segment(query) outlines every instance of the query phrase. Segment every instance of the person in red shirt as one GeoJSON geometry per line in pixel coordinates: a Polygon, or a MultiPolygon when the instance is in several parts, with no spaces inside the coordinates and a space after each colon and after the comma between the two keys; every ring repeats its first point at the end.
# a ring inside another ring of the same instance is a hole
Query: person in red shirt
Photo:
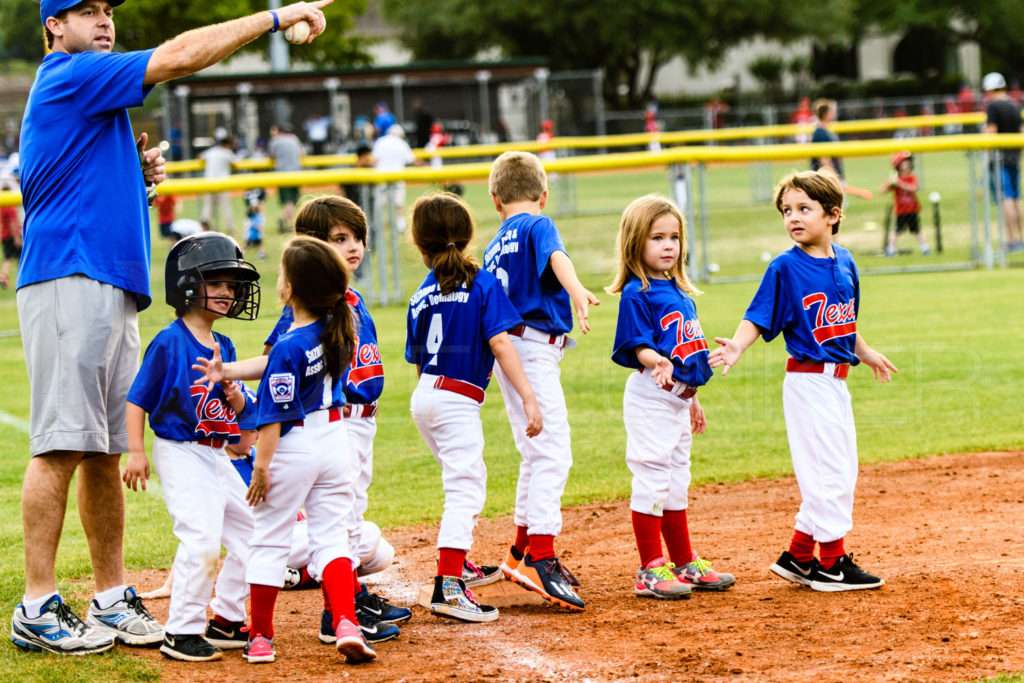
{"type": "Polygon", "coordinates": [[[176,217],[176,212],[180,201],[176,196],[170,195],[158,195],[154,201],[153,206],[157,209],[159,226],[161,236],[169,240],[172,244],[176,242],[178,237],[171,229],[171,225],[174,221],[176,217]]]}
{"type": "MultiPolygon", "coordinates": [[[[9,273],[12,262],[20,257],[22,242],[22,228],[18,213],[18,208],[14,206],[0,207],[0,240],[2,244],[4,259],[0,271],[0,288],[6,289],[9,285],[9,273]]],[[[0,187],[0,191],[13,191],[15,187],[11,181],[4,180],[0,187]]]]}
{"type": "Polygon", "coordinates": [[[810,98],[805,96],[800,98],[798,108],[790,115],[790,123],[797,125],[806,126],[806,130],[799,132],[795,135],[795,141],[801,144],[809,142],[811,137],[811,132],[815,118],[815,114],[811,106],[810,98]]]}
{"type": "Polygon", "coordinates": [[[907,230],[916,236],[921,255],[930,255],[930,250],[920,229],[919,216],[921,207],[917,195],[919,187],[918,181],[913,171],[913,157],[909,151],[901,151],[893,155],[892,162],[895,172],[883,183],[882,191],[892,191],[894,195],[893,204],[896,216],[896,229],[890,233],[886,249],[886,255],[891,258],[898,253],[896,247],[899,234],[907,230]]]}

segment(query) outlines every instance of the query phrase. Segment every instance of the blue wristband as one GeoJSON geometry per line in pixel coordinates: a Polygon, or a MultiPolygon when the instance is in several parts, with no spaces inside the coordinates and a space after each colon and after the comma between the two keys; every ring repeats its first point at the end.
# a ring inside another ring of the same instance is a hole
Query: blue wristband
{"type": "Polygon", "coordinates": [[[274,24],[272,29],[270,29],[269,33],[276,33],[279,29],[279,18],[277,13],[272,10],[268,10],[271,15],[272,15],[274,24]]]}

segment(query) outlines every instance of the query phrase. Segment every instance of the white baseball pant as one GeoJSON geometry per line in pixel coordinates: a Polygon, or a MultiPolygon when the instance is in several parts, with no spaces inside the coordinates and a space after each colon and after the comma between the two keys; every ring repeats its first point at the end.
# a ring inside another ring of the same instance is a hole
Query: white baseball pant
{"type": "Polygon", "coordinates": [[[206,606],[210,606],[215,614],[231,621],[246,621],[245,605],[249,592],[245,576],[249,545],[253,532],[253,517],[245,498],[246,488],[224,451],[192,442],[175,442],[156,437],[153,443],[153,465],[161,481],[165,501],[179,543],[173,566],[173,580],[168,618],[165,627],[166,632],[175,635],[204,634],[206,627],[206,606]],[[217,568],[222,544],[229,551],[218,575],[217,568]],[[211,592],[216,588],[216,595],[211,602],[211,592]]]}
{"type": "Polygon", "coordinates": [[[501,390],[516,447],[522,456],[516,493],[514,521],[517,526],[525,526],[531,535],[559,535],[562,526],[561,499],[572,463],[570,432],[566,404],[560,381],[560,361],[564,353],[558,346],[513,336],[511,340],[517,351],[542,413],[544,425],[540,434],[532,438],[526,436],[527,419],[519,396],[514,387],[496,362],[493,369],[501,390]]]}
{"type": "Polygon", "coordinates": [[[350,450],[356,471],[353,492],[353,500],[352,513],[348,521],[349,539],[354,554],[359,563],[372,557],[381,539],[380,529],[374,524],[365,522],[364,515],[368,506],[368,489],[372,482],[373,468],[373,443],[377,429],[375,418],[352,417],[344,419],[349,435],[350,450]]]}
{"type": "Polygon", "coordinates": [[[691,482],[690,459],[692,439],[689,411],[691,401],[680,397],[657,386],[649,376],[634,372],[630,374],[626,382],[623,397],[623,420],[627,434],[626,449],[626,462],[633,476],[630,509],[639,513],[661,517],[663,510],[683,510],[688,508],[688,488],[691,482]]]}
{"type": "Polygon", "coordinates": [[[340,558],[354,559],[348,541],[348,531],[337,521],[349,518],[353,501],[352,489],[354,472],[349,452],[347,432],[343,420],[329,421],[329,414],[336,411],[318,410],[305,417],[303,426],[296,426],[280,440],[269,469],[270,481],[266,498],[254,507],[255,530],[246,575],[247,583],[282,587],[299,506],[305,507],[311,556],[309,565],[318,577],[331,561],[340,558]]]}
{"type": "Polygon", "coordinates": [[[830,542],[844,537],[852,528],[852,514],[854,494],[858,473],[856,433],[850,396],[845,381],[826,374],[787,372],[783,384],[783,400],[785,419],[793,466],[802,499],[794,528],[811,536],[818,542],[830,542]]]}
{"type": "Polygon", "coordinates": [[[437,543],[437,548],[449,548],[468,551],[472,545],[474,527],[485,503],[486,491],[486,469],[483,458],[484,441],[479,403],[471,398],[443,389],[435,388],[436,375],[422,374],[411,399],[412,417],[425,442],[442,468],[442,481],[445,499],[437,543]]]}

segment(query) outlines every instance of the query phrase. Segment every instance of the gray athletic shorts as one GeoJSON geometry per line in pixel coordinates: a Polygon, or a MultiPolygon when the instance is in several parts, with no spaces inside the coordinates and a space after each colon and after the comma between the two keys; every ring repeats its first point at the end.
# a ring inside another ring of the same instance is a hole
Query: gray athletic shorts
{"type": "Polygon", "coordinates": [[[31,389],[30,450],[33,456],[55,451],[80,451],[88,453],[124,453],[128,448],[126,421],[126,397],[139,366],[140,344],[136,296],[125,290],[78,275],[23,286],[16,295],[23,346],[31,389]]]}

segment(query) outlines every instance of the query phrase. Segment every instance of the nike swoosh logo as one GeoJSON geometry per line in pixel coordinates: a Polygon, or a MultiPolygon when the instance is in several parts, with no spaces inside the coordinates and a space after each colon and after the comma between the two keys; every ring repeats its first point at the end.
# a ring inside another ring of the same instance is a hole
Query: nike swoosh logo
{"type": "Polygon", "coordinates": [[[382,610],[375,610],[367,606],[363,606],[361,609],[372,614],[377,616],[381,616],[382,614],[382,610]]]}
{"type": "Polygon", "coordinates": [[[809,576],[813,568],[813,566],[808,567],[806,570],[797,565],[794,564],[794,568],[802,575],[806,577],[809,576]]]}
{"type": "Polygon", "coordinates": [[[836,575],[829,574],[824,571],[819,569],[819,574],[829,579],[837,581],[842,581],[844,578],[844,573],[841,571],[836,575]]]}

